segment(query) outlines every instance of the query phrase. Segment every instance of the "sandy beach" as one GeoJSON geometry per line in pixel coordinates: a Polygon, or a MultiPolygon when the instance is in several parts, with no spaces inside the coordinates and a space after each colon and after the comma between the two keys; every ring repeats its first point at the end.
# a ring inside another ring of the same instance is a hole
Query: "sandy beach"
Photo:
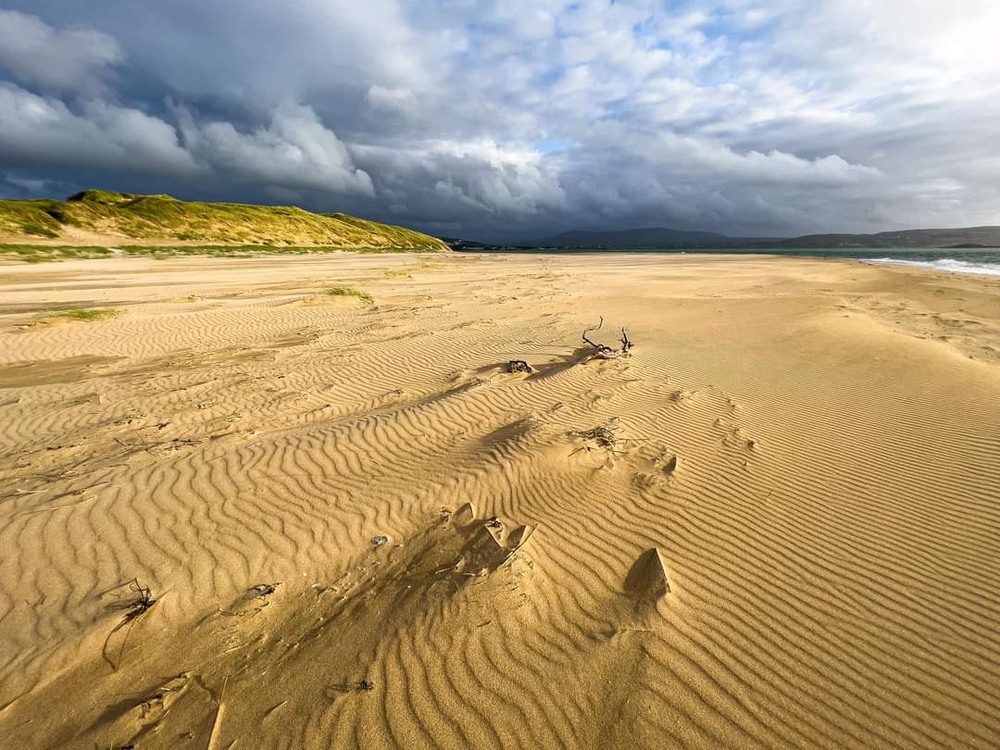
{"type": "Polygon", "coordinates": [[[130,258],[0,266],[0,748],[986,748],[1000,746],[1000,292],[997,280],[835,260],[691,255],[340,255],[256,258],[130,258]],[[628,358],[597,359],[580,334],[604,317],[592,340],[617,348],[621,326],[635,345],[628,358]],[[120,314],[96,321],[51,316],[65,308],[111,308],[120,314]],[[366,291],[373,300],[326,294],[334,286],[366,291]],[[526,361],[532,372],[506,372],[510,360],[526,361]]]}

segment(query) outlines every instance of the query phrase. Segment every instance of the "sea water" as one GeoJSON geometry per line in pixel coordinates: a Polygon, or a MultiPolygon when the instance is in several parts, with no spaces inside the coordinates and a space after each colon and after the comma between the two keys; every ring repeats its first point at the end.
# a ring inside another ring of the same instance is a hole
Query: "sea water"
{"type": "Polygon", "coordinates": [[[943,272],[989,276],[1000,276],[1000,248],[969,249],[945,248],[854,248],[848,249],[830,248],[816,249],[760,249],[755,252],[786,255],[856,259],[873,264],[899,265],[930,269],[943,272]]]}
{"type": "Polygon", "coordinates": [[[1000,276],[1000,253],[996,253],[991,257],[981,257],[971,260],[952,257],[943,257],[931,260],[923,259],[884,257],[867,259],[870,263],[883,264],[894,264],[921,267],[953,273],[962,273],[992,276],[1000,276]]]}

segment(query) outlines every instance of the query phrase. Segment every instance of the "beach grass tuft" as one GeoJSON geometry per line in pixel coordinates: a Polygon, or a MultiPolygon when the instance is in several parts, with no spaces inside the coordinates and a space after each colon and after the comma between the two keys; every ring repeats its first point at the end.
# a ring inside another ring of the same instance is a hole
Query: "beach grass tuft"
{"type": "Polygon", "coordinates": [[[349,287],[333,287],[326,290],[325,294],[332,296],[347,297],[351,297],[359,299],[367,304],[372,304],[374,301],[371,295],[365,291],[349,287]]]}
{"type": "Polygon", "coordinates": [[[124,314],[123,310],[115,308],[71,308],[45,313],[43,319],[65,319],[88,322],[111,319],[118,317],[124,314]]]}

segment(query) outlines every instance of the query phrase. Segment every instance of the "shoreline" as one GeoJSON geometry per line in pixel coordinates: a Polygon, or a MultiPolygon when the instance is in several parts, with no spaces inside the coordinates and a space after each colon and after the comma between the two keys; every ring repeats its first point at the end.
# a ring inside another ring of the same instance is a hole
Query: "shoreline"
{"type": "Polygon", "coordinates": [[[733,259],[774,258],[805,258],[832,260],[852,260],[867,264],[908,267],[951,274],[961,274],[985,277],[1000,276],[1000,251],[988,248],[956,250],[947,248],[873,248],[871,253],[855,249],[839,251],[835,249],[773,251],[689,250],[679,249],[649,250],[644,249],[620,250],[576,249],[572,250],[522,249],[513,251],[483,250],[422,251],[396,248],[348,248],[321,246],[279,247],[233,244],[206,245],[198,242],[164,243],[99,247],[86,245],[65,246],[53,241],[16,246],[18,250],[0,251],[0,266],[65,262],[69,260],[104,260],[137,257],[155,258],[159,260],[206,257],[249,258],[282,256],[363,254],[427,256],[431,255],[573,257],[611,257],[618,255],[702,256],[733,259]],[[878,251],[917,256],[940,255],[949,256],[926,261],[885,256],[876,258],[878,251]],[[985,257],[989,262],[979,262],[953,257],[963,255],[967,258],[985,257]],[[57,254],[39,255],[29,254],[44,249],[57,254]]]}

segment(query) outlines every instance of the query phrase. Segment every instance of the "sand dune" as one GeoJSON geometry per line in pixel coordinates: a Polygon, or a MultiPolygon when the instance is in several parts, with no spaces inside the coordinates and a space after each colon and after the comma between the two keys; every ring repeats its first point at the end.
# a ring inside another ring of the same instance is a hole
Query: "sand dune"
{"type": "Polygon", "coordinates": [[[654,256],[343,257],[78,261],[40,266],[7,265],[0,284],[0,747],[287,748],[1000,747],[1000,297],[995,280],[809,259],[654,256]],[[579,334],[602,314],[607,325],[595,335],[611,346],[623,324],[637,345],[629,359],[592,359],[579,334]],[[74,306],[121,308],[116,318],[34,326],[50,310],[74,306]],[[324,296],[333,285],[367,290],[375,303],[324,296]],[[533,372],[506,372],[511,359],[526,360],[533,372]]]}

